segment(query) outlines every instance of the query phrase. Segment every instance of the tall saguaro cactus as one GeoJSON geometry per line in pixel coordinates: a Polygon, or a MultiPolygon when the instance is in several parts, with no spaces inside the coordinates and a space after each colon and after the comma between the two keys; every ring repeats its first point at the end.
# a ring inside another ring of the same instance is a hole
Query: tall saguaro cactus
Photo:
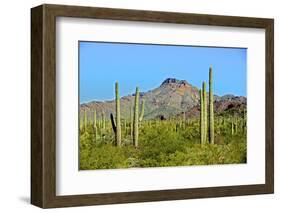
{"type": "Polygon", "coordinates": [[[203,101],[204,99],[203,103],[204,107],[203,106],[204,112],[204,142],[205,144],[208,140],[207,129],[208,131],[208,123],[207,108],[208,110],[207,105],[207,97],[206,86],[206,82],[203,82],[203,101]]]}
{"type": "Polygon", "coordinates": [[[233,117],[231,117],[231,135],[234,135],[234,126],[233,117]]]}
{"type": "Polygon", "coordinates": [[[133,138],[133,125],[134,121],[133,116],[133,108],[134,107],[130,106],[130,135],[132,140],[133,138]]]}
{"type": "Polygon", "coordinates": [[[213,76],[212,67],[210,67],[209,70],[209,140],[211,144],[214,144],[214,108],[213,101],[214,103],[213,94],[213,76]]]}
{"type": "Polygon", "coordinates": [[[93,126],[96,127],[97,127],[96,116],[96,110],[94,108],[93,113],[93,126]]]}
{"type": "Polygon", "coordinates": [[[96,116],[97,118],[96,114],[96,110],[94,108],[93,113],[93,124],[95,135],[95,140],[97,143],[98,135],[97,127],[96,116]]]}
{"type": "Polygon", "coordinates": [[[133,143],[135,147],[138,147],[138,130],[139,114],[139,89],[140,88],[136,87],[135,98],[134,114],[133,131],[133,143]]]}
{"type": "Polygon", "coordinates": [[[116,107],[116,136],[115,134],[116,138],[116,144],[117,146],[121,146],[121,126],[120,109],[120,102],[119,89],[119,85],[117,81],[115,84],[115,91],[116,107]]]}
{"type": "Polygon", "coordinates": [[[205,133],[204,132],[204,102],[203,91],[201,90],[199,90],[200,94],[200,128],[201,144],[204,144],[205,143],[204,138],[205,133]]]}
{"type": "Polygon", "coordinates": [[[143,119],[144,113],[144,109],[145,101],[143,98],[141,106],[141,112],[139,118],[140,123],[143,119]]]}

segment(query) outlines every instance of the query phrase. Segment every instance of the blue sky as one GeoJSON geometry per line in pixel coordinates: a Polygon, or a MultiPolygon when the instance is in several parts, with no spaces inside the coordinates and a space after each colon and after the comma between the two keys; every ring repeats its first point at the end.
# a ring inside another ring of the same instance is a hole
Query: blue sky
{"type": "Polygon", "coordinates": [[[114,85],[117,80],[119,82],[120,96],[122,96],[134,93],[136,86],[139,86],[140,90],[144,92],[157,87],[168,77],[176,78],[180,80],[186,80],[191,84],[200,88],[203,81],[208,81],[208,69],[211,64],[213,68],[214,88],[214,93],[218,95],[232,94],[246,96],[246,80],[247,58],[247,50],[243,48],[228,48],[206,47],[183,46],[161,45],[133,44],[121,43],[83,42],[79,41],[79,60],[80,82],[80,103],[96,100],[102,101],[114,99],[114,85]]]}

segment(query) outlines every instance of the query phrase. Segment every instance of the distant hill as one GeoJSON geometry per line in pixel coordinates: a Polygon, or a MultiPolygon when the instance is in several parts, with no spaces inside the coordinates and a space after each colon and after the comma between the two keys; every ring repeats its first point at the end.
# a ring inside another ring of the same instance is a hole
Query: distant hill
{"type": "MultiPolygon", "coordinates": [[[[163,116],[166,118],[183,115],[183,111],[187,117],[197,117],[200,113],[200,105],[199,89],[196,87],[190,84],[185,80],[180,80],[173,78],[166,78],[160,86],[149,91],[140,93],[140,102],[145,98],[145,110],[144,119],[150,119],[159,118],[159,116],[163,116]]],[[[214,95],[214,109],[216,114],[229,113],[242,113],[246,108],[246,104],[247,100],[246,97],[230,95],[220,96],[214,95]]],[[[94,101],[87,103],[81,104],[80,109],[85,110],[96,109],[98,117],[104,112],[108,118],[111,113],[115,114],[115,100],[110,101],[94,101]]],[[[121,109],[121,118],[129,118],[130,114],[130,108],[134,103],[134,94],[123,96],[120,101],[121,109]]]]}

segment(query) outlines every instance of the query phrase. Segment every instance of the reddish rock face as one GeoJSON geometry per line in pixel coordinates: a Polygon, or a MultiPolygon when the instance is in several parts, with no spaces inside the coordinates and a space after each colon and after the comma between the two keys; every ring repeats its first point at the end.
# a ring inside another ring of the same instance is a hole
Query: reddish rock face
{"type": "MultiPolygon", "coordinates": [[[[220,114],[228,112],[228,113],[233,114],[240,114],[244,112],[245,109],[246,111],[247,100],[245,97],[239,96],[226,95],[226,96],[219,97],[217,96],[215,97],[214,106],[214,110],[216,114],[220,114]]],[[[200,115],[200,106],[199,104],[191,108],[186,111],[186,116],[190,118],[199,117],[200,115]]]]}

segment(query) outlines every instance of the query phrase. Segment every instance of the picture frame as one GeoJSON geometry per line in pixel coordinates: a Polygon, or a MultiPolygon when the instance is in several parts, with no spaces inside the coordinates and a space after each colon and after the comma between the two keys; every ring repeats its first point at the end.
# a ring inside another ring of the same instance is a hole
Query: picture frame
{"type": "Polygon", "coordinates": [[[173,200],[248,195],[274,193],[274,19],[197,14],[150,11],[119,9],[73,6],[44,4],[31,9],[31,203],[36,206],[43,208],[48,208],[125,203],[160,201],[173,200]],[[66,195],[56,195],[56,134],[58,134],[56,126],[56,118],[58,115],[56,109],[56,68],[56,32],[56,19],[59,17],[69,17],[73,18],[127,21],[133,22],[166,23],[185,25],[210,26],[244,28],[265,29],[265,139],[265,184],[251,184],[227,186],[204,187],[188,188],[176,188],[155,190],[120,192],[86,194],[66,195]]]}

